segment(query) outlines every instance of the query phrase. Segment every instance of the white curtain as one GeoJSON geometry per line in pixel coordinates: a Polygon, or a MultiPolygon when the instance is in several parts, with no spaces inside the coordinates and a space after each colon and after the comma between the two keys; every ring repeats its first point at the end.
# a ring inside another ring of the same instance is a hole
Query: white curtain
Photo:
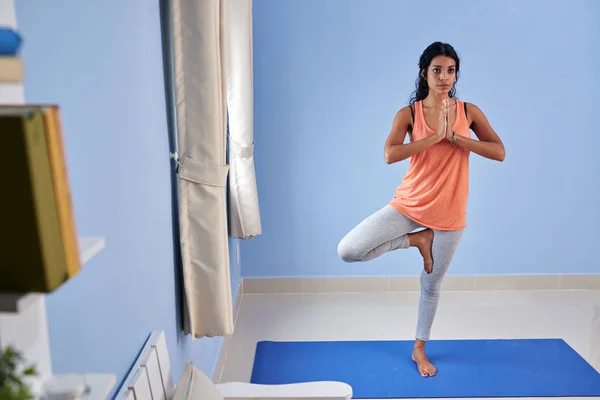
{"type": "Polygon", "coordinates": [[[253,106],[253,71],[252,20],[252,0],[227,0],[227,26],[228,62],[227,93],[229,120],[229,196],[230,236],[243,239],[252,238],[262,233],[254,163],[253,106]]]}
{"type": "Polygon", "coordinates": [[[226,3],[222,0],[172,0],[173,53],[179,163],[179,199],[181,242],[185,296],[184,332],[195,337],[232,335],[233,331],[233,322],[229,267],[227,222],[225,189],[229,167],[226,163],[226,119],[227,115],[226,84],[227,65],[226,48],[226,3]]]}
{"type": "Polygon", "coordinates": [[[171,6],[176,113],[177,121],[180,228],[184,286],[184,332],[198,338],[205,336],[226,336],[233,334],[233,316],[229,262],[228,235],[240,238],[251,238],[261,233],[253,155],[252,30],[252,0],[171,0],[171,6]],[[230,134],[230,166],[226,162],[226,148],[228,113],[230,134]],[[229,174],[230,228],[227,223],[226,186],[229,174]]]}

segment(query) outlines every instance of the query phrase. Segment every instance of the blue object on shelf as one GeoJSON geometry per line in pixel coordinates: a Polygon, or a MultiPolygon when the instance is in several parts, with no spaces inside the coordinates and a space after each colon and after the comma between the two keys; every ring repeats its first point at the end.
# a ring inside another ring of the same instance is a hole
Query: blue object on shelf
{"type": "Polygon", "coordinates": [[[354,399],[448,398],[553,397],[575,397],[600,396],[600,375],[593,367],[562,339],[499,339],[495,340],[430,340],[427,345],[429,358],[438,367],[438,374],[433,377],[424,378],[419,375],[415,364],[410,358],[415,341],[380,341],[282,342],[262,341],[257,344],[256,355],[251,379],[251,383],[271,385],[318,381],[342,381],[353,387],[354,399]]]}
{"type": "Polygon", "coordinates": [[[21,47],[22,42],[22,38],[20,34],[13,29],[0,27],[0,56],[17,56],[21,47]]]}

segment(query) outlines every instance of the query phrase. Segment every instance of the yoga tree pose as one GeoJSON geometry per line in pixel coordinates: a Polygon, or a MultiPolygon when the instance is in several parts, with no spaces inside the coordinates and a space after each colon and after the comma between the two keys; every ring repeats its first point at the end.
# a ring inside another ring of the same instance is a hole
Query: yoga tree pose
{"type": "Polygon", "coordinates": [[[460,61],[453,47],[448,44],[436,42],[425,49],[419,60],[419,71],[416,87],[408,105],[397,112],[384,147],[384,159],[389,165],[410,158],[408,170],[390,203],[368,217],[348,233],[338,245],[338,253],[345,262],[362,262],[371,260],[389,251],[416,247],[423,257],[424,267],[420,277],[421,290],[415,343],[412,355],[420,374],[425,377],[434,375],[438,372],[426,355],[425,350],[439,301],[441,284],[466,226],[466,211],[469,188],[469,156],[471,152],[492,160],[503,161],[505,157],[504,145],[481,110],[475,104],[463,102],[455,97],[460,61]],[[478,140],[470,138],[472,129],[478,140]],[[408,132],[410,143],[404,143],[408,132]]]}

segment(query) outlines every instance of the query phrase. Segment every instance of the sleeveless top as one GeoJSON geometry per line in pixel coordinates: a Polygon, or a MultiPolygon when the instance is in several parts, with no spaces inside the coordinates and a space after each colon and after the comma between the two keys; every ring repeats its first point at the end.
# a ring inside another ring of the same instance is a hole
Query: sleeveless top
{"type": "MultiPolygon", "coordinates": [[[[469,189],[469,151],[459,146],[452,146],[451,142],[445,139],[410,157],[410,165],[390,204],[395,209],[409,218],[426,227],[438,230],[459,230],[466,227],[466,212],[469,189]]],[[[415,102],[413,128],[410,141],[416,141],[435,134],[435,130],[428,126],[424,117],[422,101],[415,102]]],[[[463,102],[456,98],[456,120],[451,130],[457,135],[470,137],[470,129],[463,102]]]]}

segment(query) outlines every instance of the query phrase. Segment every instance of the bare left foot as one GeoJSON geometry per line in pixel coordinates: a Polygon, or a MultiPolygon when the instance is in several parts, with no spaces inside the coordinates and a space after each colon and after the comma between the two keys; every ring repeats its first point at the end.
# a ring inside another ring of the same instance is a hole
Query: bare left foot
{"type": "Polygon", "coordinates": [[[409,237],[410,246],[418,248],[420,253],[423,258],[424,264],[424,269],[429,275],[433,269],[433,262],[432,247],[434,236],[434,232],[428,228],[426,229],[413,233],[409,233],[408,237],[409,237]]]}
{"type": "Polygon", "coordinates": [[[418,370],[421,376],[426,377],[431,377],[436,375],[437,371],[436,367],[429,361],[425,353],[424,346],[420,346],[416,344],[412,354],[412,359],[417,365],[418,370]]]}

